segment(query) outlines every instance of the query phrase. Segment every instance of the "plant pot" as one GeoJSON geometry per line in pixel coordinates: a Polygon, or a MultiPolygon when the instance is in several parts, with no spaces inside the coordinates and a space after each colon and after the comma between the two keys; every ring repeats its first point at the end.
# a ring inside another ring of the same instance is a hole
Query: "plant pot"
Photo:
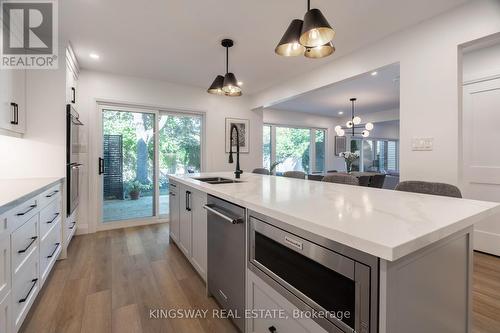
{"type": "Polygon", "coordinates": [[[140,196],[140,192],[135,192],[136,191],[132,192],[129,192],[130,198],[132,200],[138,200],[140,196]]]}

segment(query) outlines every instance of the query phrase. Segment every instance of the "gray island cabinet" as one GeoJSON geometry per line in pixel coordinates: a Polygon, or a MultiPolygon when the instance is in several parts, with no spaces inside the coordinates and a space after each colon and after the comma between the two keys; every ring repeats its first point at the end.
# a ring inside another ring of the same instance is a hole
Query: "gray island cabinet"
{"type": "MultiPolygon", "coordinates": [[[[245,260],[245,311],[236,315],[245,319],[244,332],[311,332],[414,333],[428,332],[471,333],[472,242],[473,224],[500,212],[500,206],[494,203],[327,183],[245,173],[238,181],[232,180],[232,173],[221,172],[176,176],[171,176],[170,219],[170,235],[204,278],[212,268],[210,264],[206,265],[207,248],[206,235],[215,213],[231,223],[245,223],[245,243],[238,248],[232,246],[228,251],[243,251],[245,260]],[[227,216],[226,211],[210,205],[214,198],[245,209],[244,217],[227,216]],[[182,229],[187,236],[191,253],[186,248],[182,229]],[[198,260],[193,254],[195,242],[198,248],[198,260]],[[198,266],[200,261],[206,264],[202,270],[198,266]],[[209,213],[201,213],[206,205],[209,213]]],[[[217,295],[220,307],[231,312],[231,295],[224,295],[224,299],[217,295]]]]}

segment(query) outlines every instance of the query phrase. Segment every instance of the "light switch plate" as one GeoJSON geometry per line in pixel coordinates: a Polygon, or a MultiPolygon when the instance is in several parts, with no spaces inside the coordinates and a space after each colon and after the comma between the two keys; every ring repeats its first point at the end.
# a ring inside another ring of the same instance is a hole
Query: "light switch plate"
{"type": "Polygon", "coordinates": [[[432,151],[433,149],[433,138],[413,138],[412,141],[412,150],[415,151],[432,151]]]}

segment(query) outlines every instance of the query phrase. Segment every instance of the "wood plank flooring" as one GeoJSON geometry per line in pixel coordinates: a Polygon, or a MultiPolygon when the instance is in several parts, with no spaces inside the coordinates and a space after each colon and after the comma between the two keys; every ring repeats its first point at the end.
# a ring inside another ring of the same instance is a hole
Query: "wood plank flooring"
{"type": "Polygon", "coordinates": [[[210,318],[202,319],[150,319],[150,309],[204,309],[210,312],[218,307],[212,298],[207,298],[205,284],[176,246],[169,243],[167,223],[150,226],[115,230],[74,237],[69,249],[68,259],[58,261],[21,328],[21,333],[140,333],[173,332],[177,333],[210,332],[237,332],[236,328],[227,320],[210,318]]]}
{"type": "MultiPolygon", "coordinates": [[[[200,319],[150,319],[149,310],[157,308],[167,309],[171,308],[204,309],[210,312],[218,307],[212,298],[207,298],[204,283],[175,245],[169,243],[168,224],[156,225],[107,231],[89,235],[78,236],[74,238],[69,248],[68,259],[58,261],[19,332],[26,333],[129,333],[184,332],[188,333],[201,332],[237,332],[235,328],[228,320],[208,318],[200,319]]],[[[474,333],[500,333],[500,258],[479,253],[475,253],[473,303],[474,333]]]]}

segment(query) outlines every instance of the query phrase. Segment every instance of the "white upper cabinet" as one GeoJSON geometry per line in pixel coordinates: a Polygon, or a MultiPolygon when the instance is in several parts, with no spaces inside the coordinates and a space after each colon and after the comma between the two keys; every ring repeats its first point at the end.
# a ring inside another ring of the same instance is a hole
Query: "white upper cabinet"
{"type": "Polygon", "coordinates": [[[26,129],[26,70],[20,70],[11,69],[7,70],[3,69],[0,72],[0,94],[0,127],[1,129],[17,133],[25,133],[26,129]]]}

